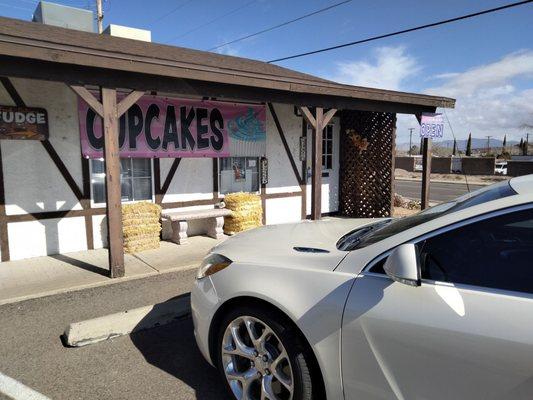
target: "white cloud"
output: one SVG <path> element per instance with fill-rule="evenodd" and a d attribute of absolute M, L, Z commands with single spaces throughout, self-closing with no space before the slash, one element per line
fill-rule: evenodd
<path fill-rule="evenodd" d="M 463 138 L 470 132 L 476 137 L 482 137 L 489 135 L 502 139 L 505 134 L 517 140 L 525 134 L 525 127 L 533 125 L 533 89 L 531 89 L 533 78 L 533 51 L 527 50 L 509 54 L 501 59 L 491 63 L 474 67 L 466 71 L 457 73 L 441 78 L 442 82 L 439 86 L 426 89 L 426 93 L 456 98 L 456 109 L 446 111 L 457 136 Z"/>
<path fill-rule="evenodd" d="M 420 71 L 415 58 L 407 54 L 405 47 L 380 47 L 375 50 L 371 60 L 346 62 L 338 62 L 336 74 L 331 79 L 335 81 L 353 85 L 395 90 L 401 90 L 406 79 L 415 75 Z"/>
<path fill-rule="evenodd" d="M 508 139 L 519 140 L 525 133 L 527 129 L 533 129 L 533 50 L 524 50 L 511 53 L 500 59 L 490 63 L 476 66 L 465 71 L 450 71 L 432 76 L 426 81 L 435 83 L 423 91 L 424 93 L 456 98 L 456 109 L 446 111 L 457 139 L 466 138 L 470 131 L 475 138 L 490 135 L 500 139 L 507 133 Z M 424 82 L 419 62 L 402 47 L 382 47 L 375 50 L 370 60 L 343 62 L 337 63 L 337 69 L 332 79 L 343 83 L 394 90 L 410 91 L 409 78 L 419 78 L 419 82 Z M 413 115 L 398 115 L 397 134 L 400 143 L 408 142 L 409 134 L 408 128 L 415 128 L 413 135 L 413 144 L 418 142 L 418 124 Z M 451 130 L 447 124 L 445 130 L 446 139 L 452 139 Z"/>

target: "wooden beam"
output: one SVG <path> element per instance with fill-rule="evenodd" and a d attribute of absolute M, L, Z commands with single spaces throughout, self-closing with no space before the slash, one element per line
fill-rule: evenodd
<path fill-rule="evenodd" d="M 324 127 L 326 127 L 337 111 L 336 109 L 331 109 L 324 115 L 324 119 L 322 125 Z"/>
<path fill-rule="evenodd" d="M 25 103 L 14 86 L 11 81 L 8 77 L 0 77 L 0 81 L 3 85 L 6 90 L 15 104 L 17 106 L 21 107 L 25 107 Z"/>
<path fill-rule="evenodd" d="M 181 158 L 175 158 L 171 167 L 168 173 L 163 185 L 161 189 L 161 196 L 163 197 L 166 193 L 167 192 L 169 187 L 176 172 L 181 161 Z"/>
<path fill-rule="evenodd" d="M 112 278 L 123 277 L 125 273 L 124 264 L 124 257 L 121 204 L 121 184 L 120 165 L 119 142 L 119 131 L 116 98 L 116 89 L 102 88 L 101 91 L 103 111 L 104 160 L 105 166 L 105 172 L 106 212 L 107 218 L 110 277 Z"/>
<path fill-rule="evenodd" d="M 82 169 L 83 193 L 83 198 L 81 204 L 83 209 L 91 209 L 91 187 L 90 174 L 89 159 L 84 157 L 80 154 Z M 86 240 L 87 248 L 90 250 L 94 249 L 93 225 L 92 220 L 92 216 L 87 214 L 88 215 L 84 215 L 85 223 L 86 236 Z"/>
<path fill-rule="evenodd" d="M 424 138 L 423 143 L 422 168 L 423 166 L 422 178 L 421 201 L 421 208 L 426 209 L 429 205 L 430 176 L 431 166 L 431 143 L 429 138 Z"/>
<path fill-rule="evenodd" d="M 153 170 L 154 177 L 155 204 L 162 204 L 161 181 L 160 158 L 154 158 L 153 161 L 154 171 Z"/>
<path fill-rule="evenodd" d="M 304 119 L 310 124 L 312 128 L 316 128 L 316 120 L 314 116 L 312 114 L 308 107 L 303 106 L 298 108 L 300 109 L 300 110 Z"/>
<path fill-rule="evenodd" d="M 76 197 L 81 204 L 84 197 L 84 195 L 78 186 L 76 182 L 70 173 L 53 146 L 49 140 L 45 140 L 40 142 L 58 169 L 61 175 L 65 180 L 69 187 Z"/>
<path fill-rule="evenodd" d="M 218 199 L 219 191 L 219 179 L 218 158 L 213 158 L 212 161 L 212 169 L 213 189 L 213 199 Z"/>
<path fill-rule="evenodd" d="M 132 92 L 128 94 L 125 98 L 118 103 L 117 108 L 117 117 L 119 118 L 133 105 L 143 96 L 144 96 L 145 92 L 143 91 L 132 91 Z"/>
<path fill-rule="evenodd" d="M 104 117 L 104 112 L 102 103 L 89 91 L 83 86 L 77 85 L 70 85 L 70 88 L 90 106 L 100 117 Z"/>
<path fill-rule="evenodd" d="M 269 110 L 272 116 L 283 145 L 288 158 L 295 176 L 299 185 L 301 185 L 303 181 L 302 177 L 301 177 L 299 172 L 295 161 L 285 136 L 283 130 L 272 103 L 268 103 Z"/>
<path fill-rule="evenodd" d="M 397 117 L 398 116 L 394 115 L 394 125 L 392 133 L 391 157 L 391 173 L 390 177 L 391 181 L 391 195 L 390 212 L 390 216 L 393 217 L 394 207 L 395 184 L 395 163 L 396 141 L 396 133 L 397 129 L 396 125 L 397 121 Z"/>
<path fill-rule="evenodd" d="M 300 186 L 302 194 L 301 203 L 301 219 L 304 220 L 307 218 L 307 149 L 306 147 L 305 158 L 301 162 L 301 169 L 302 183 Z M 306 139 L 307 144 L 307 123 L 305 119 L 306 118 L 302 118 L 302 137 Z"/>
<path fill-rule="evenodd" d="M 321 217 L 321 197 L 322 175 L 322 132 L 324 127 L 323 122 L 324 120 L 323 109 L 317 106 L 316 110 L 316 114 L 315 118 L 316 124 L 313 130 L 312 147 L 312 187 L 311 210 L 311 220 L 319 220 Z"/>
<path fill-rule="evenodd" d="M 346 97 L 330 94 L 311 93 L 303 91 L 290 91 L 272 88 L 256 87 L 208 81 L 201 81 L 196 79 L 176 78 L 137 73 L 125 70 L 116 70 L 35 60 L 28 63 L 28 59 L 0 55 L 0 75 L 63 82 L 73 85 L 88 85 L 129 88 L 135 88 L 139 90 L 175 93 L 185 96 L 214 97 L 220 100 L 226 100 L 245 99 L 249 101 L 281 103 L 293 105 L 355 110 L 412 114 L 419 112 L 434 112 L 435 106 L 420 104 L 416 102 L 401 102 L 399 97 L 386 96 L 381 99 L 373 98 Z M 438 106 L 445 106 L 439 102 Z M 453 108 L 453 103 L 448 106 Z"/>
<path fill-rule="evenodd" d="M 1 260 L 2 262 L 11 260 L 10 259 L 9 238 L 6 212 L 5 203 L 5 190 L 4 183 L 3 162 L 2 157 L 1 140 L 0 142 L 0 242 Z"/>

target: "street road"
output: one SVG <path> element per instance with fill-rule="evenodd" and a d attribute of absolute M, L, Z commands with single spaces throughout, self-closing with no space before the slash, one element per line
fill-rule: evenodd
<path fill-rule="evenodd" d="M 185 400 L 193 399 L 212 400 L 224 399 L 222 386 L 216 371 L 205 362 L 196 346 L 190 317 L 165 326 L 79 348 L 65 348 L 60 339 L 65 327 L 69 323 L 164 301 L 190 291 L 196 270 L 188 270 L 118 284 L 0 306 L 0 373 L 14 379 L 52 399 L 162 399 Z"/>
<path fill-rule="evenodd" d="M 442 183 L 430 182 L 430 201 L 437 202 L 443 202 L 452 200 L 457 197 L 468 192 L 466 184 L 460 183 Z M 395 191 L 401 195 L 409 199 L 420 200 L 421 192 L 421 182 L 419 181 L 395 180 Z M 475 185 L 469 184 L 470 192 L 485 186 L 482 185 Z"/>

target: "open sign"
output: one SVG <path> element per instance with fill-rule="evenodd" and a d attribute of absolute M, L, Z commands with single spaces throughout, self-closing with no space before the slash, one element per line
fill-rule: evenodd
<path fill-rule="evenodd" d="M 438 113 L 423 113 L 421 118 L 420 129 L 420 137 L 425 138 L 443 138 L 444 124 L 442 114 Z"/>

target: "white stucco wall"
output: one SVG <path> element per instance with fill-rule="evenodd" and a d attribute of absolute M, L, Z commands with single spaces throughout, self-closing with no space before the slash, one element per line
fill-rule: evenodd
<path fill-rule="evenodd" d="M 6 201 L 6 211 L 8 215 L 47 211 L 78 210 L 82 207 L 59 172 L 40 142 L 4 140 L 1 145 Z M 48 111 L 51 142 L 81 190 L 82 180 L 77 98 L 67 86 L 61 83 L 16 79 L 11 80 L 28 107 L 42 107 Z M 11 260 L 87 249 L 84 217 L 8 223 L 9 243 Z M 213 199 L 212 159 L 183 159 L 162 202 L 166 203 Z M 267 194 L 301 191 L 293 171 L 270 112 L 267 107 L 267 156 L 269 163 L 269 182 L 266 188 Z M 266 220 L 268 224 L 299 221 L 301 217 L 301 196 L 266 199 Z M 297 167 L 301 172 L 301 162 L 299 158 L 299 139 L 301 135 L 302 119 L 294 114 L 292 105 L 274 104 L 275 108 Z M 106 245 L 106 227 L 104 215 L 92 216 L 94 248 L 100 248 Z M 205 221 L 193 221 L 189 227 L 189 234 L 193 235 L 206 231 Z M 160 159 L 162 185 L 174 159 Z M 9 96 L 0 84 L 0 104 L 13 105 Z M 163 227 L 163 238 L 169 238 L 171 233 L 169 224 L 165 223 Z M 328 198 L 323 198 L 323 212 L 330 211 Z M 196 206 L 179 209 L 205 209 L 213 206 Z"/>

